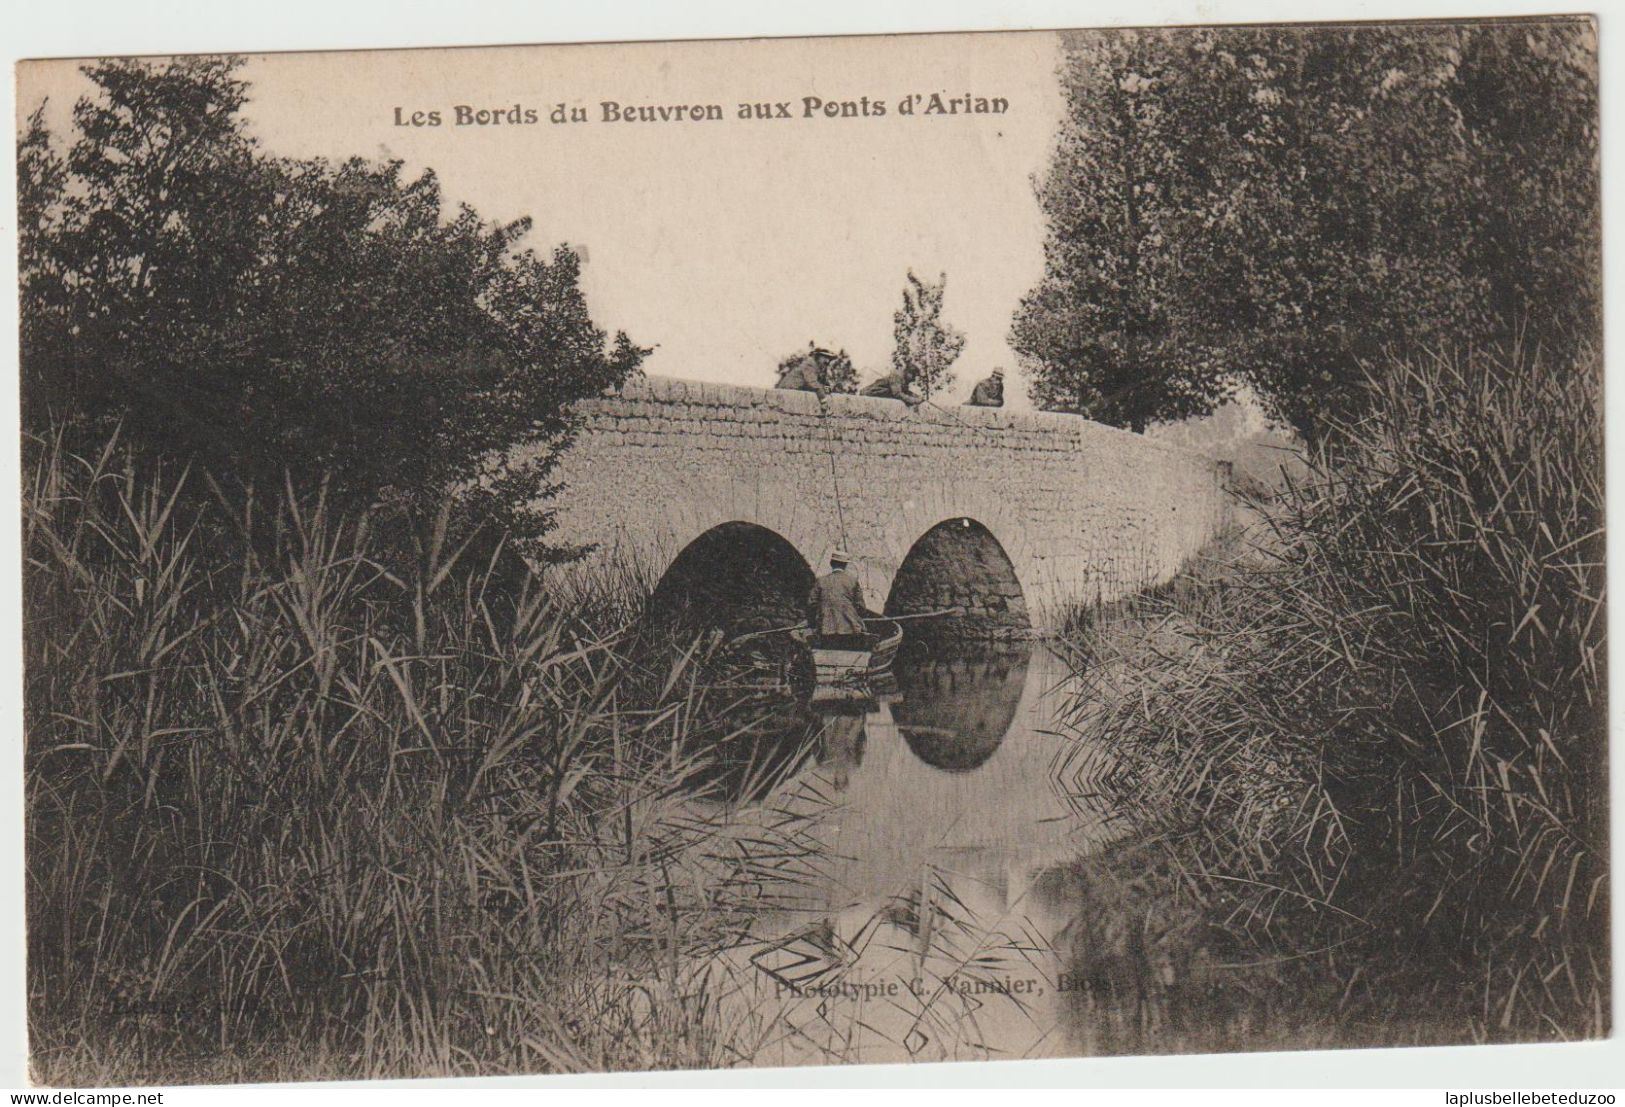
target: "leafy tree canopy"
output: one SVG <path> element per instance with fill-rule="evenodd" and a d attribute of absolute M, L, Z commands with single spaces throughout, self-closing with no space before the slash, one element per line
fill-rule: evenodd
<path fill-rule="evenodd" d="M 1314 438 L 1317 426 L 1354 402 L 1360 364 L 1380 352 L 1519 337 L 1565 351 L 1580 349 L 1600 333 L 1596 45 L 1587 20 L 1543 20 L 1430 26 L 1249 27 L 1081 33 L 1068 37 L 1062 75 L 1068 108 L 1057 150 L 1038 194 L 1049 222 L 1045 276 L 1016 312 L 1011 341 L 1026 361 L 1036 403 L 1142 429 L 1150 421 L 1206 413 L 1239 383 L 1249 383 L 1274 415 Z"/>
<path fill-rule="evenodd" d="M 612 342 L 594 326 L 579 287 L 579 257 L 565 246 L 545 257 L 521 246 L 531 220 L 491 225 L 465 204 L 447 212 L 433 171 L 408 179 L 400 162 L 297 160 L 270 156 L 243 130 L 241 113 L 249 92 L 237 58 L 205 56 L 168 61 L 106 60 L 84 68 L 97 90 L 75 106 L 73 140 L 60 156 L 36 111 L 19 145 L 23 334 L 24 421 L 96 436 L 118 422 L 127 440 L 160 455 L 202 461 L 217 478 L 255 485 L 327 481 L 331 491 L 363 500 L 435 508 L 448 500 L 535 547 L 548 522 L 537 502 L 547 491 L 546 474 L 569 435 L 568 404 L 624 381 L 646 354 L 621 333 Z"/>

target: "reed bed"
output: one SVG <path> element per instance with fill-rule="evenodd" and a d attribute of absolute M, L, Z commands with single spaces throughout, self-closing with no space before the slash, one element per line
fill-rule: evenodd
<path fill-rule="evenodd" d="M 1362 416 L 1332 429 L 1304 477 L 1253 510 L 1260 522 L 1165 588 L 1071 626 L 1067 646 L 1096 693 L 1072 724 L 1109 757 L 1082 757 L 1068 768 L 1079 800 L 1115 802 L 1140 833 L 1108 858 L 1100 881 L 1155 921 L 1142 955 L 1168 1035 L 1145 1048 L 1237 1047 L 1225 1028 L 1245 1027 L 1248 1047 L 1596 1038 L 1610 1030 L 1602 448 L 1598 376 L 1592 366 L 1547 366 L 1525 349 L 1411 361 L 1371 375 Z M 1174 1024 L 1195 1012 L 1209 1029 L 1193 1038 Z"/>
<path fill-rule="evenodd" d="M 736 981 L 714 952 L 740 941 L 753 916 L 816 866 L 797 819 L 737 825 L 709 782 L 714 751 L 738 732 L 740 691 L 710 681 L 705 640 L 650 660 L 628 648 L 629 630 L 562 609 L 535 578 L 513 575 L 449 539 L 445 516 L 407 556 L 385 549 L 368 517 L 337 512 L 318 492 L 232 500 L 196 472 L 135 462 L 114 442 L 94 456 L 76 456 L 57 441 L 28 440 L 24 505 L 28 978 L 34 1079 L 51 1084 L 176 1082 L 734 1065 L 750 1058 L 741 1027 L 719 1016 Z M 625 597 L 604 595 L 599 612 L 631 609 Z"/>

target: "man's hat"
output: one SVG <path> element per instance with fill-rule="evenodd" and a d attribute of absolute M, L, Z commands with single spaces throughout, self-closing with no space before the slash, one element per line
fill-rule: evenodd
<path fill-rule="evenodd" d="M 850 563 L 851 559 L 850 555 L 844 550 L 838 548 L 831 552 L 830 558 L 831 562 Z"/>
<path fill-rule="evenodd" d="M 994 377 L 1003 377 L 1003 372 L 1002 368 L 993 368 L 991 375 Z"/>

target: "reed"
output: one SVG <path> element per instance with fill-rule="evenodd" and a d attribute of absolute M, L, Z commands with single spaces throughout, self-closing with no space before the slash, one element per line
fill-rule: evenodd
<path fill-rule="evenodd" d="M 336 513 L 317 491 L 231 501 L 196 471 L 134 462 L 115 441 L 93 456 L 76 456 L 52 440 L 28 440 L 24 504 L 28 979 L 34 1078 L 73 1085 L 730 1065 L 750 1056 L 741 1028 L 718 1016 L 735 982 L 711 955 L 741 935 L 754 912 L 813 865 L 793 818 L 740 833 L 707 781 L 714 750 L 738 729 L 737 691 L 710 682 L 705 641 L 659 655 L 633 654 L 624 625 L 598 617 L 636 606 L 628 596 L 602 594 L 594 612 L 565 608 L 533 577 L 514 578 L 450 539 L 444 516 L 408 558 L 386 553 L 369 518 Z"/>
<path fill-rule="evenodd" d="M 1173 587 L 1071 628 L 1070 647 L 1096 693 L 1071 723 L 1111 753 L 1069 766 L 1075 794 L 1129 811 L 1139 834 L 1110 864 L 1138 884 L 1138 903 L 1181 923 L 1158 941 L 1164 1009 L 1217 1011 L 1213 1025 L 1251 1025 L 1258 1046 L 1589 1038 L 1608 1034 L 1609 994 L 1602 447 L 1598 378 L 1592 365 L 1549 365 L 1520 349 L 1402 362 L 1369 377 L 1361 416 L 1332 430 L 1304 478 L 1256 509 L 1260 521 L 1243 542 L 1203 560 Z"/>

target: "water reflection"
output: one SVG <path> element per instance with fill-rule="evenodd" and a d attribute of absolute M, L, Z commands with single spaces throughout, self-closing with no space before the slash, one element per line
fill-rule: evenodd
<path fill-rule="evenodd" d="M 861 765 L 866 739 L 865 718 L 875 708 L 870 703 L 860 703 L 850 705 L 834 705 L 820 709 L 822 724 L 819 730 L 817 759 L 819 767 L 829 775 L 836 791 L 844 791 L 849 783 L 851 772 Z"/>
<path fill-rule="evenodd" d="M 917 652 L 897 658 L 897 692 L 869 701 L 856 734 L 851 714 L 832 715 L 823 719 L 819 764 L 812 770 L 828 788 L 840 794 L 840 811 L 833 814 L 828 866 L 839 892 L 855 898 L 891 896 L 899 884 L 917 884 L 920 864 L 952 852 L 960 863 L 975 853 L 994 882 L 1003 885 L 1007 866 L 1074 850 L 1084 829 L 1056 780 L 1055 766 L 1067 743 L 1055 733 L 1054 719 L 1070 692 L 1069 675 L 1059 658 L 1043 647 L 1026 643 L 981 652 L 961 651 L 952 656 Z"/>
<path fill-rule="evenodd" d="M 936 649 L 917 647 L 901 655 L 896 663 L 899 700 L 893 706 L 893 719 L 911 750 L 926 764 L 945 771 L 964 772 L 983 766 L 1010 733 L 1025 688 L 1032 643 L 1014 643 L 999 647 Z"/>
<path fill-rule="evenodd" d="M 1055 768 L 1070 745 L 1054 724 L 1074 692 L 1065 664 L 1044 646 L 1025 643 L 977 651 L 907 651 L 897 659 L 895 690 L 864 703 L 822 712 L 814 725 L 813 757 L 765 803 L 771 817 L 805 819 L 816 859 L 811 874 L 775 894 L 790 907 L 757 920 L 752 945 L 738 952 L 740 979 L 751 981 L 739 1002 L 783 1028 L 782 1056 L 760 1055 L 758 1064 L 1062 1055 L 1077 1051 L 1076 1016 L 1058 987 L 1063 969 L 1057 948 L 1070 954 L 1079 902 L 1060 893 L 1057 875 L 1098 848 L 1108 833 L 1106 820 L 1080 814 L 1061 789 Z"/>
<path fill-rule="evenodd" d="M 984 767 L 1011 735 L 1022 732 L 1022 705 L 1042 695 L 1041 683 L 1057 679 L 1052 656 L 1040 648 L 1042 672 L 1033 668 L 1034 643 L 918 644 L 904 647 L 894 663 L 892 678 L 884 688 L 809 700 L 810 684 L 792 696 L 773 689 L 735 704 L 749 721 L 732 733 L 700 779 L 732 803 L 762 801 L 779 781 L 813 759 L 826 770 L 832 784 L 843 791 L 861 760 L 865 742 L 877 735 L 900 737 L 904 747 L 924 766 L 946 773 L 971 773 Z"/>

